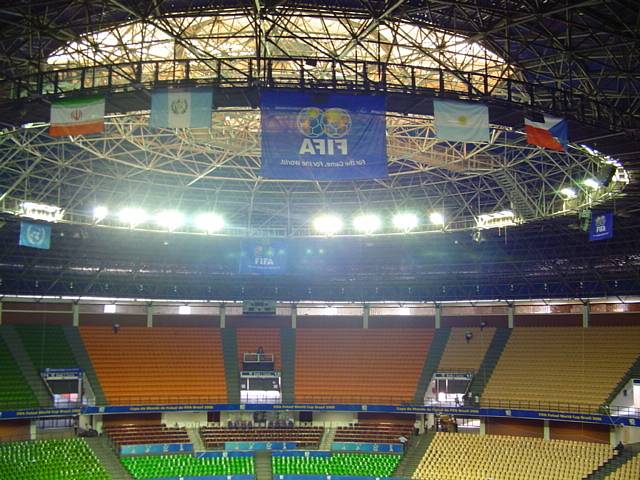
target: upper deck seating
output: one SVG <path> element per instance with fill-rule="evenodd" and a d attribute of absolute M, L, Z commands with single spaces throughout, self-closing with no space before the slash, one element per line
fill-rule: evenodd
<path fill-rule="evenodd" d="M 109 436 L 116 445 L 152 444 L 157 443 L 191 443 L 187 432 L 185 428 L 179 428 L 167 427 L 164 425 L 122 425 L 118 426 L 112 426 L 104 428 L 105 433 Z"/>
<path fill-rule="evenodd" d="M 457 371 L 478 372 L 487 350 L 497 329 L 487 327 L 483 329 L 477 328 L 452 328 L 444 351 L 438 367 L 438 371 Z M 471 340 L 467 342 L 465 338 L 466 332 L 471 332 L 473 336 Z"/>

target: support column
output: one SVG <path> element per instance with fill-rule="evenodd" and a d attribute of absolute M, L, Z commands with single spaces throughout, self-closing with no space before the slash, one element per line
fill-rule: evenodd
<path fill-rule="evenodd" d="M 219 313 L 220 319 L 220 328 L 225 328 L 226 324 L 226 307 L 223 303 L 222 305 L 220 305 Z"/>
<path fill-rule="evenodd" d="M 589 327 L 590 315 L 590 304 L 589 302 L 585 302 L 584 304 L 583 302 L 582 315 L 582 326 L 583 328 L 587 328 Z"/>
<path fill-rule="evenodd" d="M 3 306 L 2 302 L 0 302 L 0 325 L 2 325 L 2 308 Z"/>
<path fill-rule="evenodd" d="M 550 425 L 548 420 L 544 420 L 543 427 L 543 436 L 544 440 L 550 440 Z"/>
<path fill-rule="evenodd" d="M 79 324 L 79 304 L 74 302 L 72 305 L 72 310 L 73 326 L 78 328 Z"/>
<path fill-rule="evenodd" d="M 147 328 L 152 328 L 153 326 L 153 320 L 154 308 L 152 304 L 148 304 L 146 310 L 146 324 Z"/>
<path fill-rule="evenodd" d="M 30 440 L 36 440 L 37 438 L 37 421 L 35 420 L 31 420 L 30 425 Z"/>
<path fill-rule="evenodd" d="M 508 316 L 508 328 L 513 329 L 514 327 L 514 311 L 515 309 L 513 304 L 508 304 L 507 314 Z"/>
<path fill-rule="evenodd" d="M 485 417 L 481 417 L 480 420 L 480 435 L 486 435 L 486 419 Z"/>
<path fill-rule="evenodd" d="M 292 329 L 296 329 L 297 327 L 297 305 L 295 304 L 294 303 L 291 307 L 291 327 Z"/>
<path fill-rule="evenodd" d="M 370 306 L 366 303 L 363 307 L 363 329 L 368 329 L 369 327 L 369 320 Z"/>
<path fill-rule="evenodd" d="M 442 308 L 440 304 L 435 304 L 435 328 L 437 329 L 441 328 L 441 308 Z"/>

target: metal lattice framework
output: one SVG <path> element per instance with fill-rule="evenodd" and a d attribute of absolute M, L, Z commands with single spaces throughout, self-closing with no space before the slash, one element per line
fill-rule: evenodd
<path fill-rule="evenodd" d="M 231 235 L 307 236 L 312 214 L 332 208 L 347 216 L 366 209 L 388 214 L 404 208 L 426 213 L 432 209 L 445 211 L 448 231 L 470 229 L 479 214 L 510 208 L 524 221 L 548 219 L 518 228 L 520 247 L 499 261 L 490 256 L 468 265 L 452 256 L 436 281 L 420 271 L 399 287 L 397 296 L 457 298 L 636 291 L 637 183 L 640 94 L 638 9 L 634 1 L 549 1 L 487 2 L 482 0 L 394 1 L 200 0 L 110 0 L 78 3 L 72 0 L 45 0 L 5 6 L 0 11 L 0 121 L 5 128 L 0 137 L 0 208 L 10 212 L 24 199 L 61 205 L 72 223 L 87 224 L 91 208 L 99 202 L 115 208 L 134 202 L 149 208 L 216 209 L 227 215 Z M 259 177 L 259 91 L 264 87 L 331 89 L 387 94 L 389 179 L 374 181 L 342 182 L 271 182 Z M 212 84 L 217 95 L 211 131 L 152 130 L 148 127 L 149 91 L 156 86 Z M 495 120 L 489 145 L 451 144 L 434 140 L 428 102 L 439 95 L 487 102 Z M 49 104 L 54 97 L 97 93 L 108 94 L 108 114 L 105 136 L 53 139 L 46 134 Z M 102 256 L 90 268 L 73 258 L 74 248 L 47 256 L 47 271 L 56 272 L 46 289 L 47 293 L 80 281 L 77 272 L 88 268 L 97 272 L 84 291 L 102 295 L 100 277 L 130 261 L 134 277 L 142 276 L 145 266 L 140 252 L 114 260 Z M 521 115 L 527 108 L 569 118 L 573 144 L 566 155 L 527 147 L 521 132 Z M 566 215 L 595 204 L 615 209 L 627 235 L 602 248 L 585 248 Z M 34 279 L 43 278 L 42 258 L 20 253 L 7 236 L 5 254 L 0 258 L 21 292 L 33 287 Z M 621 161 L 616 182 L 596 194 L 580 186 L 579 181 L 598 172 L 609 157 Z M 157 276 L 158 295 L 175 296 L 174 279 Z M 578 199 L 566 203 L 557 190 L 569 184 L 578 188 Z M 283 295 L 262 284 L 253 296 Z M 360 267 L 365 284 L 380 274 Z M 300 292 L 290 294 L 299 299 L 307 291 L 299 279 L 293 282 Z M 320 295 L 315 288 L 313 296 L 346 298 L 344 291 Z M 244 297 L 246 287 L 236 287 L 232 296 Z M 434 282 L 418 295 L 415 285 Z M 544 225 L 561 226 L 550 236 Z M 381 284 L 375 295 L 390 297 Z M 122 294 L 132 288 L 123 277 Z"/>

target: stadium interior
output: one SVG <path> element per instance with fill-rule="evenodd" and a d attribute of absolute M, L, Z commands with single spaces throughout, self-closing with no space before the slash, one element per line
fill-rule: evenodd
<path fill-rule="evenodd" d="M 0 479 L 21 480 L 639 480 L 640 472 L 640 29 L 639 5 L 629 1 L 333 0 L 179 0 L 78 2 L 74 0 L 33 0 L 0 6 Z"/>

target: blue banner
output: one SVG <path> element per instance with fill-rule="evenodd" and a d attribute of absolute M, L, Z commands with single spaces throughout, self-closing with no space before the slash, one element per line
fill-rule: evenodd
<path fill-rule="evenodd" d="M 134 455 L 160 455 L 170 453 L 180 453 L 193 452 L 193 445 L 189 443 L 180 443 L 178 444 L 151 444 L 129 445 L 121 445 L 119 453 L 121 456 Z"/>
<path fill-rule="evenodd" d="M 385 98 L 381 96 L 330 92 L 289 92 L 266 90 L 261 95 L 262 154 L 261 175 L 266 178 L 301 180 L 344 180 L 382 178 L 387 176 Z"/>
<path fill-rule="evenodd" d="M 285 240 L 267 239 L 245 239 L 242 243 L 242 251 L 240 257 L 240 266 L 239 270 L 241 274 L 281 275 L 286 273 L 287 269 L 287 263 L 288 245 Z"/>
<path fill-rule="evenodd" d="M 331 452 L 327 451 L 312 451 L 294 450 L 289 451 L 274 451 L 272 454 L 273 457 L 312 457 L 327 458 L 331 456 Z"/>
<path fill-rule="evenodd" d="M 353 451 L 364 452 L 387 453 L 393 452 L 394 453 L 403 453 L 403 445 L 399 443 L 376 443 L 354 442 L 333 442 L 331 446 L 331 451 Z"/>
<path fill-rule="evenodd" d="M 404 480 L 397 477 L 380 477 L 358 476 L 325 475 L 288 475 L 273 475 L 273 480 Z"/>
<path fill-rule="evenodd" d="M 235 450 L 246 451 L 275 450 L 295 449 L 297 446 L 296 442 L 272 442 L 258 441 L 254 442 L 244 441 L 239 441 L 235 442 L 225 442 L 225 450 L 231 451 Z"/>
<path fill-rule="evenodd" d="M 589 233 L 589 241 L 595 241 L 613 238 L 613 224 L 614 218 L 612 212 L 592 212 Z"/>
<path fill-rule="evenodd" d="M 199 452 L 195 452 L 194 455 L 195 458 L 224 458 L 247 457 L 253 457 L 255 456 L 254 452 L 250 451 L 235 451 L 231 452 L 223 451 L 201 451 Z"/>
<path fill-rule="evenodd" d="M 19 245 L 21 246 L 40 249 L 50 249 L 51 229 L 51 225 L 47 224 L 27 222 L 26 220 L 21 222 L 20 230 Z"/>
<path fill-rule="evenodd" d="M 216 475 L 214 476 L 192 476 L 170 477 L 159 477 L 149 478 L 145 480 L 255 480 L 255 475 Z"/>

